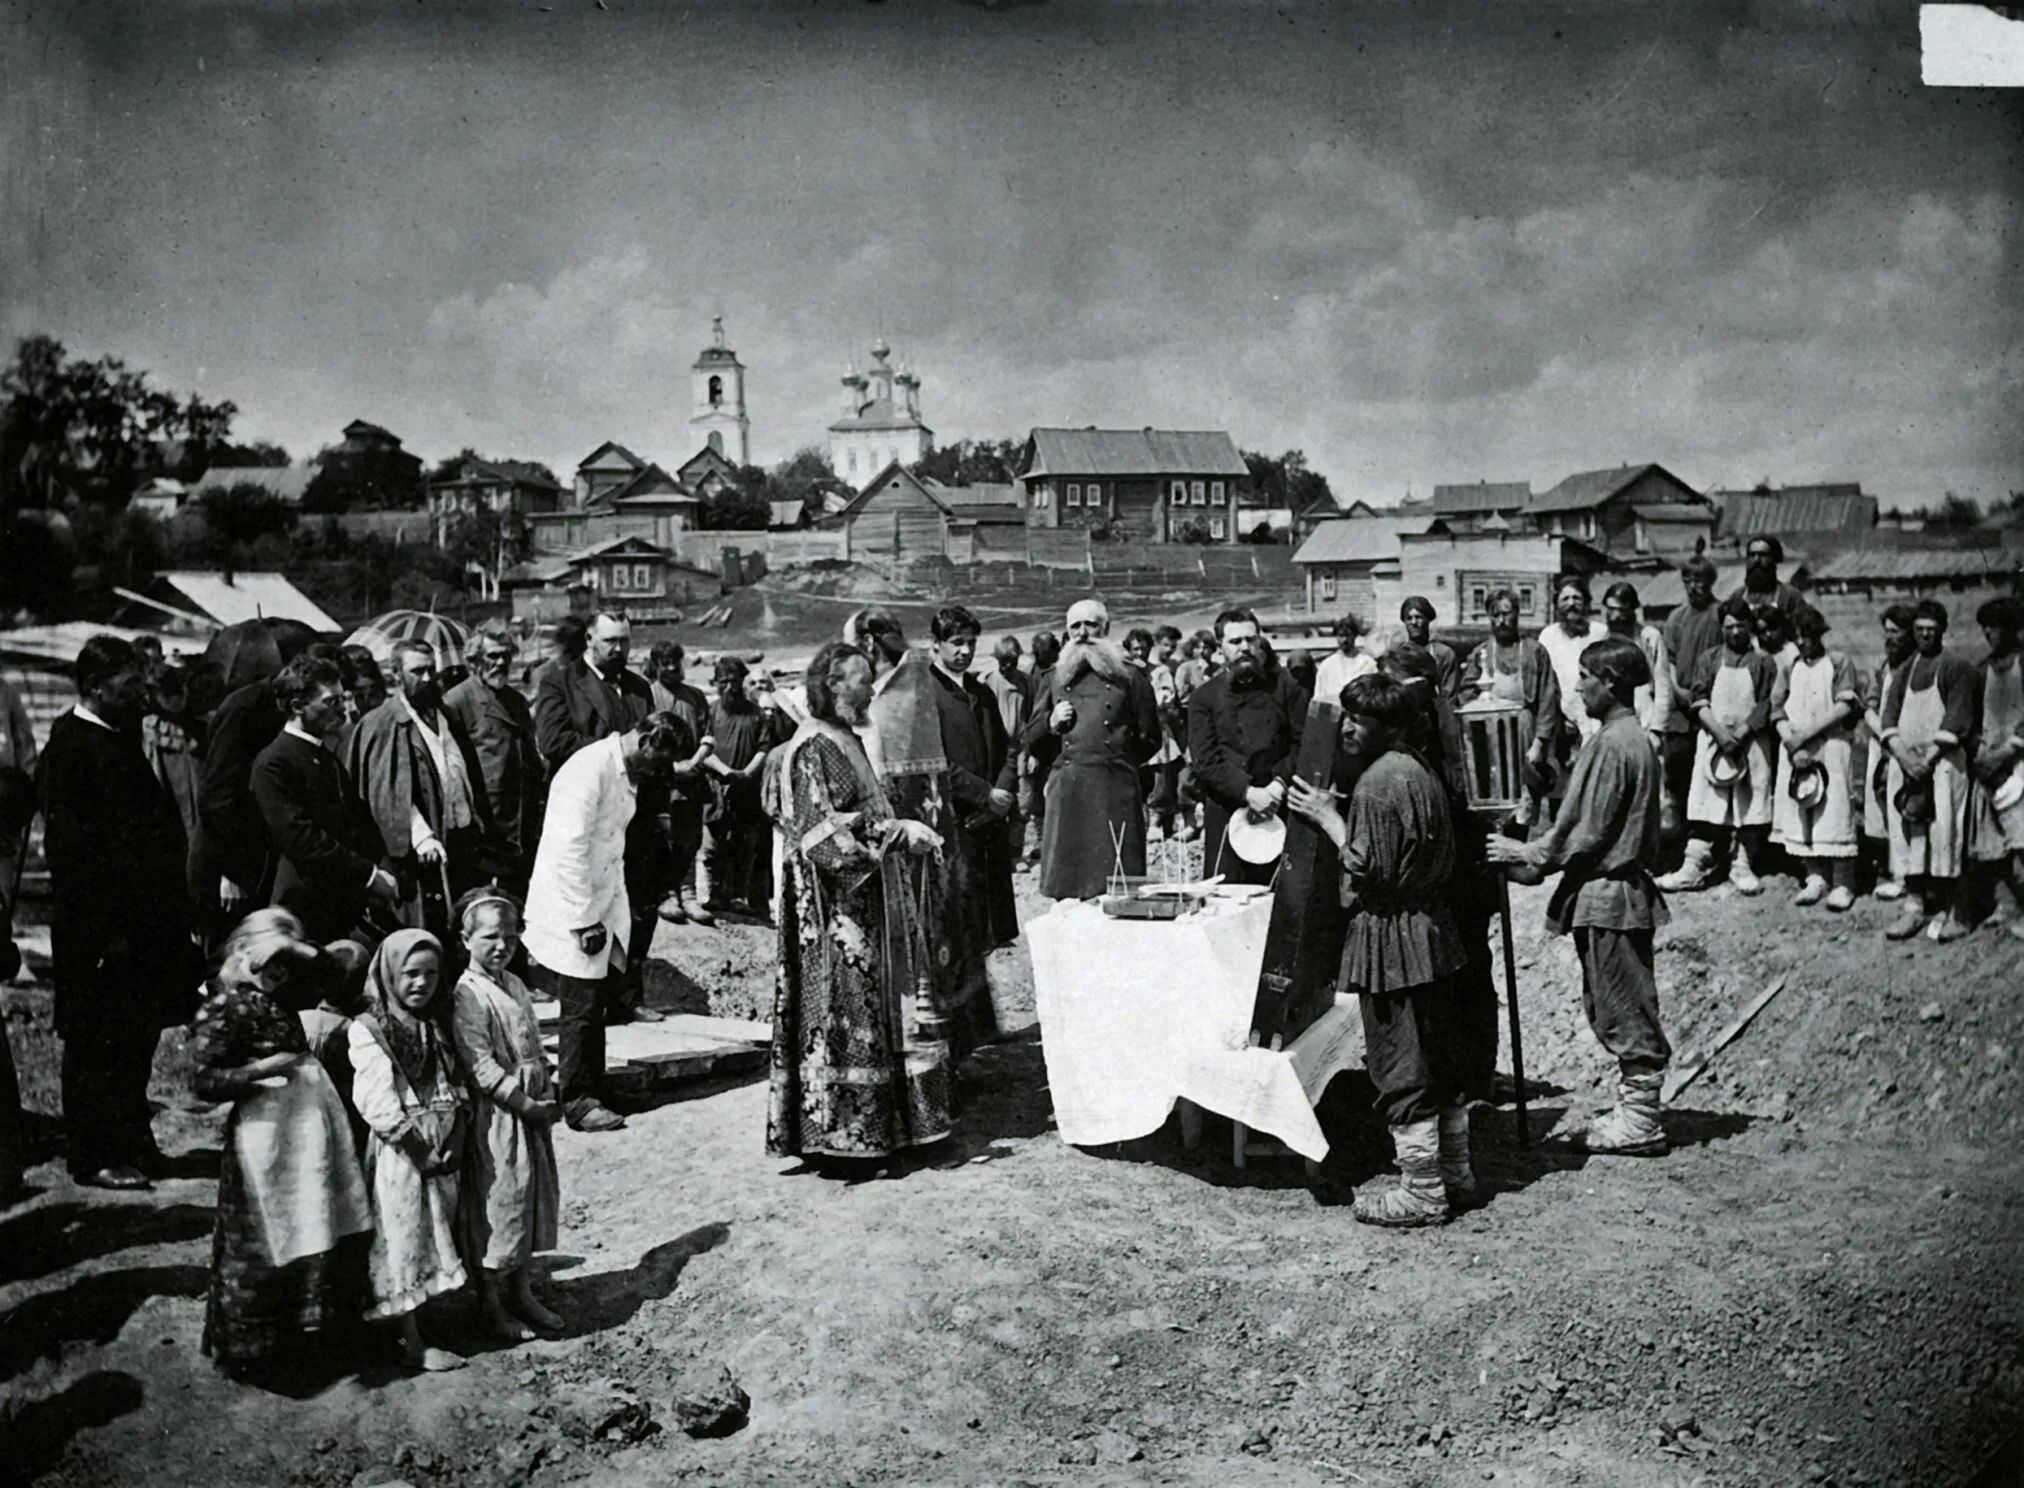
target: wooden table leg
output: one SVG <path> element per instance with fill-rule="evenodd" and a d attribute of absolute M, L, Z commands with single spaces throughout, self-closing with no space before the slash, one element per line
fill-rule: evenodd
<path fill-rule="evenodd" d="M 1202 1112 L 1200 1107 L 1183 1098 L 1178 1100 L 1180 1127 L 1184 1151 L 1195 1153 L 1200 1147 L 1202 1130 Z"/>
<path fill-rule="evenodd" d="M 1248 1130 L 1243 1123 L 1233 1121 L 1233 1143 L 1232 1154 L 1233 1166 L 1240 1171 L 1246 1168 L 1246 1149 L 1248 1138 Z"/>

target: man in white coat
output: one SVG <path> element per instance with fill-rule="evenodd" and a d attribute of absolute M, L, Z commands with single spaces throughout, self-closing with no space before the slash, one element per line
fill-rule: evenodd
<path fill-rule="evenodd" d="M 634 813 L 638 783 L 664 776 L 683 750 L 689 732 L 672 713 L 654 713 L 632 730 L 591 742 L 569 757 L 553 777 L 529 886 L 524 943 L 544 982 L 552 986 L 559 1000 L 557 1082 L 565 1120 L 578 1131 L 601 1132 L 622 1128 L 626 1121 L 599 1099 L 605 1060 L 605 1029 L 614 980 L 623 972 L 631 920 L 624 868 L 626 828 Z"/>

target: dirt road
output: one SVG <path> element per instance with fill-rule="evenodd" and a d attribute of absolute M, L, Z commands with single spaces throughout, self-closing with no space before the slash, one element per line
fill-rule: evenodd
<path fill-rule="evenodd" d="M 297 1399 L 229 1384 L 197 1353 L 212 1185 L 192 1178 L 131 1201 L 68 1189 L 52 1163 L 34 1170 L 42 1194 L 0 1222 L 0 1341 L 15 1469 L 57 1483 L 332 1485 L 1018 1483 L 1639 1485 L 1964 1482 L 2024 1415 L 2024 1246 L 2020 1246 L 2019 949 L 1988 935 L 1908 954 L 1879 940 L 1882 907 L 1808 918 L 1721 892 L 1679 902 L 1659 960 L 1674 1043 L 1690 1054 L 1773 975 L 1789 986 L 1667 1117 L 1678 1150 L 1661 1161 L 1587 1159 L 1556 1138 L 1599 1102 L 1605 1062 L 1579 1022 L 1567 949 L 1537 932 L 1544 891 L 1519 894 L 1521 995 L 1528 1037 L 1538 1144 L 1520 1151 L 1508 1108 L 1477 1115 L 1489 1205 L 1436 1232 L 1377 1233 L 1313 1198 L 1295 1161 L 1232 1171 L 1212 1120 L 1207 1164 L 1188 1165 L 1170 1134 L 1095 1154 L 1054 1137 L 1037 1029 L 977 1056 L 963 1131 L 949 1149 L 876 1180 L 847 1186 L 763 1157 L 764 1084 L 692 1091 L 603 1138 L 560 1133 L 566 1224 L 549 1285 L 573 1337 L 480 1355 L 461 1373 L 411 1380 L 379 1366 Z M 765 997 L 764 931 L 664 932 L 658 995 L 741 1014 Z M 694 1441 L 674 1429 L 672 1400 L 686 1369 L 725 1364 L 752 1397 L 750 1425 L 723 1440 Z M 1323 1103 L 1336 1174 L 1361 1178 L 1384 1157 L 1361 1079 L 1342 1078 Z M 164 1053 L 161 1126 L 201 1169 L 216 1144 L 216 1115 L 189 1108 Z M 1031 1024 L 1030 982 L 1016 950 L 996 968 L 1007 1022 Z M 16 1050 L 46 1048 L 46 1004 L 14 993 Z"/>

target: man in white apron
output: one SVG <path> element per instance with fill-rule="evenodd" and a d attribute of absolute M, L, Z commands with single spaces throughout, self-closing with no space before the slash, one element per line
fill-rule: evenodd
<path fill-rule="evenodd" d="M 1956 900 L 1963 881 L 1969 800 L 1966 746 L 1975 730 L 1980 678 L 1974 665 L 1943 650 L 1948 617 L 1943 604 L 1927 598 L 1916 605 L 1913 629 L 1916 652 L 1894 683 L 1883 712 L 1884 742 L 1890 754 L 1885 803 L 1894 873 L 1908 885 L 1905 913 L 1885 932 L 1892 939 L 1909 939 L 1925 928 L 1930 939 L 1944 943 L 1967 933 Z"/>
<path fill-rule="evenodd" d="M 1828 652 L 1823 641 L 1830 627 L 1819 611 L 1805 605 L 1794 618 L 1797 652 L 1791 669 L 1781 676 L 1770 717 L 1780 742 L 1772 835 L 1806 876 L 1794 903 L 1806 907 L 1824 901 L 1830 911 L 1843 912 L 1853 905 L 1858 828 L 1851 782 L 1856 722 L 1861 710 L 1860 675 L 1844 654 Z"/>
<path fill-rule="evenodd" d="M 1681 867 L 1657 881 L 1665 892 L 1695 891 L 1712 883 L 1719 859 L 1729 859 L 1729 880 L 1739 893 L 1755 896 L 1763 890 L 1756 868 L 1763 862 L 1771 820 L 1775 779 L 1769 712 L 1777 675 L 1775 661 L 1754 646 L 1754 616 L 1746 601 L 1735 595 L 1722 604 L 1723 645 L 1702 657 L 1698 675 L 1688 681 L 1689 707 L 1700 729 L 1687 804 L 1689 840 Z"/>
<path fill-rule="evenodd" d="M 1580 700 L 1580 655 L 1587 645 L 1609 633 L 1602 620 L 1591 617 L 1592 596 L 1586 577 L 1570 573 L 1556 580 L 1554 604 L 1556 619 L 1543 628 L 1538 638 L 1550 661 L 1555 675 L 1561 714 L 1556 730 L 1553 756 L 1554 778 L 1549 797 L 1556 802 L 1561 798 L 1568 768 L 1576 750 L 1599 730 L 1599 724 L 1587 714 Z"/>
<path fill-rule="evenodd" d="M 1562 720 L 1558 682 L 1551 660 L 1538 640 L 1520 635 L 1518 596 L 1508 588 L 1501 588 L 1488 597 L 1491 636 L 1472 649 L 1461 668 L 1461 696 L 1464 703 L 1484 698 L 1520 706 L 1520 736 L 1526 747 L 1526 764 L 1530 767 L 1524 796 L 1514 816 L 1515 827 L 1526 828 L 1537 816 L 1539 800 L 1532 783 L 1551 752 Z"/>
<path fill-rule="evenodd" d="M 1865 845 L 1879 866 L 1873 897 L 1886 902 L 1903 898 L 1905 886 L 1892 870 L 1883 789 L 1888 766 L 1888 752 L 1883 742 L 1882 712 L 1894 682 L 1913 654 L 1913 607 L 1907 604 L 1891 605 L 1881 616 L 1883 658 L 1866 679 L 1863 720 L 1867 735 L 1860 765 L 1862 797 L 1862 833 Z"/>
<path fill-rule="evenodd" d="M 1973 861 L 1989 865 L 1995 876 L 2006 880 L 2013 906 L 2005 910 L 2001 885 L 1996 888 L 1997 908 L 1987 924 L 2004 926 L 2011 936 L 2024 941 L 2024 662 L 2020 662 L 2019 639 L 2024 627 L 2024 601 L 2005 595 L 1987 602 L 1976 613 L 1990 651 L 1981 664 L 1981 723 L 1974 758 L 1969 854 Z"/>

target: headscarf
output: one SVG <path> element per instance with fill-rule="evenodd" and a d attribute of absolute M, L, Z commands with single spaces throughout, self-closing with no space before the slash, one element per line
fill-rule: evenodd
<path fill-rule="evenodd" d="M 368 969 L 365 988 L 369 1015 L 389 1053 L 415 1091 L 422 1091 L 435 1084 L 438 1063 L 443 1057 L 444 1035 L 431 1013 L 412 1014 L 400 1005 L 394 989 L 406 962 L 415 951 L 425 949 L 435 952 L 441 967 L 443 950 L 437 938 L 423 929 L 402 929 L 388 936 L 378 947 Z M 440 1001 L 443 989 L 439 973 L 437 996 Z"/>

